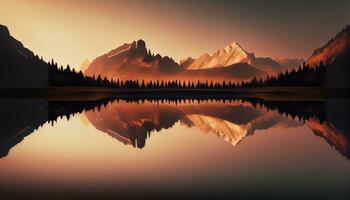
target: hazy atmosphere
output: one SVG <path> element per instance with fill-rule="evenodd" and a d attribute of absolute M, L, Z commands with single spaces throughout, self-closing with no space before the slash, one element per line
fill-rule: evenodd
<path fill-rule="evenodd" d="M 193 0 L 30 0 L 0 0 L 0 199 L 193 199 L 258 199 L 281 200 L 291 199 L 350 200 L 350 78 L 350 1 L 248 0 L 225 1 Z"/>
<path fill-rule="evenodd" d="M 125 43 L 129 43 L 135 40 L 142 39 L 146 41 L 147 45 L 153 52 L 172 57 L 177 61 L 188 56 L 196 57 L 206 52 L 210 53 L 223 46 L 235 41 L 248 51 L 262 57 L 269 56 L 269 57 L 308 58 L 314 49 L 320 47 L 350 22 L 350 2 L 346 0 L 328 1 L 293 1 L 289 2 L 275 1 L 168 1 L 74 1 L 27 0 L 19 1 L 4 1 L 0 0 L 0 17 L 1 23 L 9 28 L 12 35 L 24 43 L 24 45 L 35 53 L 42 56 L 47 60 L 53 58 L 59 63 L 64 65 L 69 64 L 76 68 L 86 59 L 91 61 L 97 56 L 102 54 Z"/>

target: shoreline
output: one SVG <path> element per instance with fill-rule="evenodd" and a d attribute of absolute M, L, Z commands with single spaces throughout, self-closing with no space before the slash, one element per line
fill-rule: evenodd
<path fill-rule="evenodd" d="M 221 99 L 244 98 L 257 98 L 267 100 L 292 101 L 324 101 L 330 98 L 350 98 L 349 91 L 348 89 L 339 89 L 320 87 L 273 87 L 251 88 L 221 89 L 119 89 L 109 88 L 87 87 L 50 87 L 46 88 L 26 89 L 0 89 L 0 98 L 39 98 L 53 100 L 95 100 L 103 98 L 111 98 L 156 99 Z"/>

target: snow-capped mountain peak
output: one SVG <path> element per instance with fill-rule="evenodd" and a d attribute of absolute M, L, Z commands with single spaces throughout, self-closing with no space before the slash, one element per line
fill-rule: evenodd
<path fill-rule="evenodd" d="M 239 51 L 243 53 L 248 53 L 238 44 L 240 43 L 234 42 L 231 43 L 223 49 L 227 52 L 225 53 L 232 53 L 234 51 Z"/>
<path fill-rule="evenodd" d="M 254 53 L 251 53 L 245 50 L 238 42 L 233 42 L 223 48 L 218 49 L 214 53 L 210 55 L 206 53 L 196 59 L 190 58 L 192 59 L 187 59 L 180 63 L 182 68 L 193 70 L 203 69 L 218 68 L 228 67 L 238 63 L 246 63 L 270 75 L 274 75 L 279 73 L 285 68 L 271 58 L 263 58 L 255 57 Z"/>
<path fill-rule="evenodd" d="M 246 52 L 237 42 L 233 42 L 223 48 L 221 48 L 216 51 L 211 55 L 210 56 L 207 52 L 198 58 L 193 60 L 191 63 L 187 62 L 186 64 L 188 64 L 187 69 L 204 69 L 211 68 L 224 67 L 243 62 L 250 63 L 249 59 L 255 55 Z"/>

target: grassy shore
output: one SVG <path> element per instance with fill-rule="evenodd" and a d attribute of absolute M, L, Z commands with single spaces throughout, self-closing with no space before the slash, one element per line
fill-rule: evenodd
<path fill-rule="evenodd" d="M 56 100 L 93 100 L 110 97 L 111 98 L 123 98 L 127 97 L 134 98 L 152 98 L 156 99 L 167 98 L 181 98 L 185 99 L 194 98 L 256 98 L 268 100 L 289 101 L 298 101 L 306 100 L 321 101 L 333 97 L 342 97 L 349 98 L 348 92 L 350 91 L 338 89 L 332 89 L 321 87 L 277 87 L 226 89 L 117 89 L 109 88 L 87 87 L 48 87 L 50 88 L 30 89 L 0 89 L 0 97 L 19 97 L 40 98 Z"/>

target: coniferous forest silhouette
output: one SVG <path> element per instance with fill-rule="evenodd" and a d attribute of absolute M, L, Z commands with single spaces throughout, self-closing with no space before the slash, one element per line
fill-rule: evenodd
<path fill-rule="evenodd" d="M 211 81 L 203 81 L 199 80 L 195 82 L 176 80 L 169 81 L 163 80 L 150 81 L 146 82 L 143 80 L 120 80 L 108 79 L 99 75 L 97 77 L 85 76 L 81 71 L 77 72 L 68 65 L 66 68 L 60 67 L 53 60 L 48 63 L 49 73 L 49 86 L 56 87 L 79 87 L 84 86 L 113 88 L 118 89 L 228 89 L 243 88 L 266 87 L 310 86 L 327 86 L 327 66 L 320 62 L 319 66 L 312 68 L 308 65 L 304 63 L 297 70 L 295 69 L 281 73 L 276 76 L 261 78 L 256 78 L 256 77 L 249 81 L 234 82 L 230 81 L 215 82 Z"/>
<path fill-rule="evenodd" d="M 130 1 L 70 0 L 53 1 L 41 0 L 0 0 L 0 199 L 278 199 L 319 199 L 344 200 L 350 199 L 349 187 L 350 173 L 350 27 L 349 2 L 345 0 L 321 1 L 192 0 L 188 1 L 134 0 Z"/>

